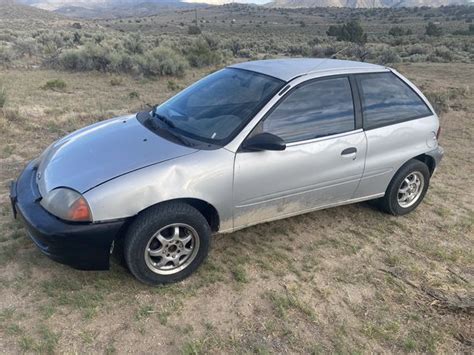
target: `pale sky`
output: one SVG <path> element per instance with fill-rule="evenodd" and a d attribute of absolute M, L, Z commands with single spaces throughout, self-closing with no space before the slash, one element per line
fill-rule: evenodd
<path fill-rule="evenodd" d="M 235 1 L 229 0 L 183 0 L 184 2 L 193 3 L 205 3 L 218 5 L 235 2 L 236 3 L 248 3 L 259 4 L 263 4 L 273 1 L 271 0 L 233 0 Z"/>

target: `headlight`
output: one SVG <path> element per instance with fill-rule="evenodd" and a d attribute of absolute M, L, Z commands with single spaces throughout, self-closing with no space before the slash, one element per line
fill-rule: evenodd
<path fill-rule="evenodd" d="M 48 212 L 64 220 L 79 222 L 92 221 L 92 217 L 88 203 L 82 195 L 75 191 L 67 188 L 58 188 L 49 192 L 46 197 L 43 198 L 40 203 Z"/>

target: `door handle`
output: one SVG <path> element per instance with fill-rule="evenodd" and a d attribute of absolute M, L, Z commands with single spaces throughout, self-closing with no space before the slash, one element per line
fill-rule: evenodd
<path fill-rule="evenodd" d="M 357 151 L 358 150 L 354 147 L 352 147 L 344 149 L 341 153 L 342 156 L 347 155 L 352 155 L 356 153 Z"/>
<path fill-rule="evenodd" d="M 350 158 L 353 160 L 357 159 L 356 158 L 357 149 L 354 147 L 344 149 L 341 153 L 341 156 L 344 158 Z"/>

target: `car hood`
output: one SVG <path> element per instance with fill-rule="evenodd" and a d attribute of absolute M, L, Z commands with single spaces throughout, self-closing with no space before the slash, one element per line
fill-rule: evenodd
<path fill-rule="evenodd" d="M 130 115 L 103 121 L 79 130 L 59 140 L 46 149 L 40 157 L 36 181 L 41 195 L 45 196 L 49 191 L 58 187 L 67 187 L 83 193 L 102 183 L 119 176 L 141 168 L 193 153 L 196 149 L 177 144 L 163 138 L 144 127 L 137 119 L 135 115 Z"/>

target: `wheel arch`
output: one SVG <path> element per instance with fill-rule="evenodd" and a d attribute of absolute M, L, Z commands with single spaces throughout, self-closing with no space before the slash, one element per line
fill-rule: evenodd
<path fill-rule="evenodd" d="M 411 161 L 413 160 L 417 160 L 425 164 L 428 168 L 431 177 L 436 167 L 436 162 L 434 158 L 429 155 L 425 153 L 419 155 L 406 160 L 405 162 L 398 167 L 398 169 L 395 169 L 385 190 L 385 195 L 387 191 L 395 178 L 398 172 L 407 164 Z"/>
<path fill-rule="evenodd" d="M 210 227 L 212 232 L 218 232 L 220 227 L 220 218 L 219 214 L 217 210 L 213 205 L 208 202 L 201 199 L 195 198 L 177 198 L 158 202 L 158 203 L 150 206 L 139 212 L 141 213 L 146 210 L 165 204 L 170 203 L 174 203 L 179 202 L 187 204 L 195 208 L 204 216 L 208 223 Z"/>
<path fill-rule="evenodd" d="M 436 163 L 435 159 L 431 156 L 427 154 L 421 154 L 411 159 L 415 159 L 420 161 L 426 164 L 429 170 L 430 174 L 430 176 L 433 175 L 434 171 L 436 167 Z"/>

